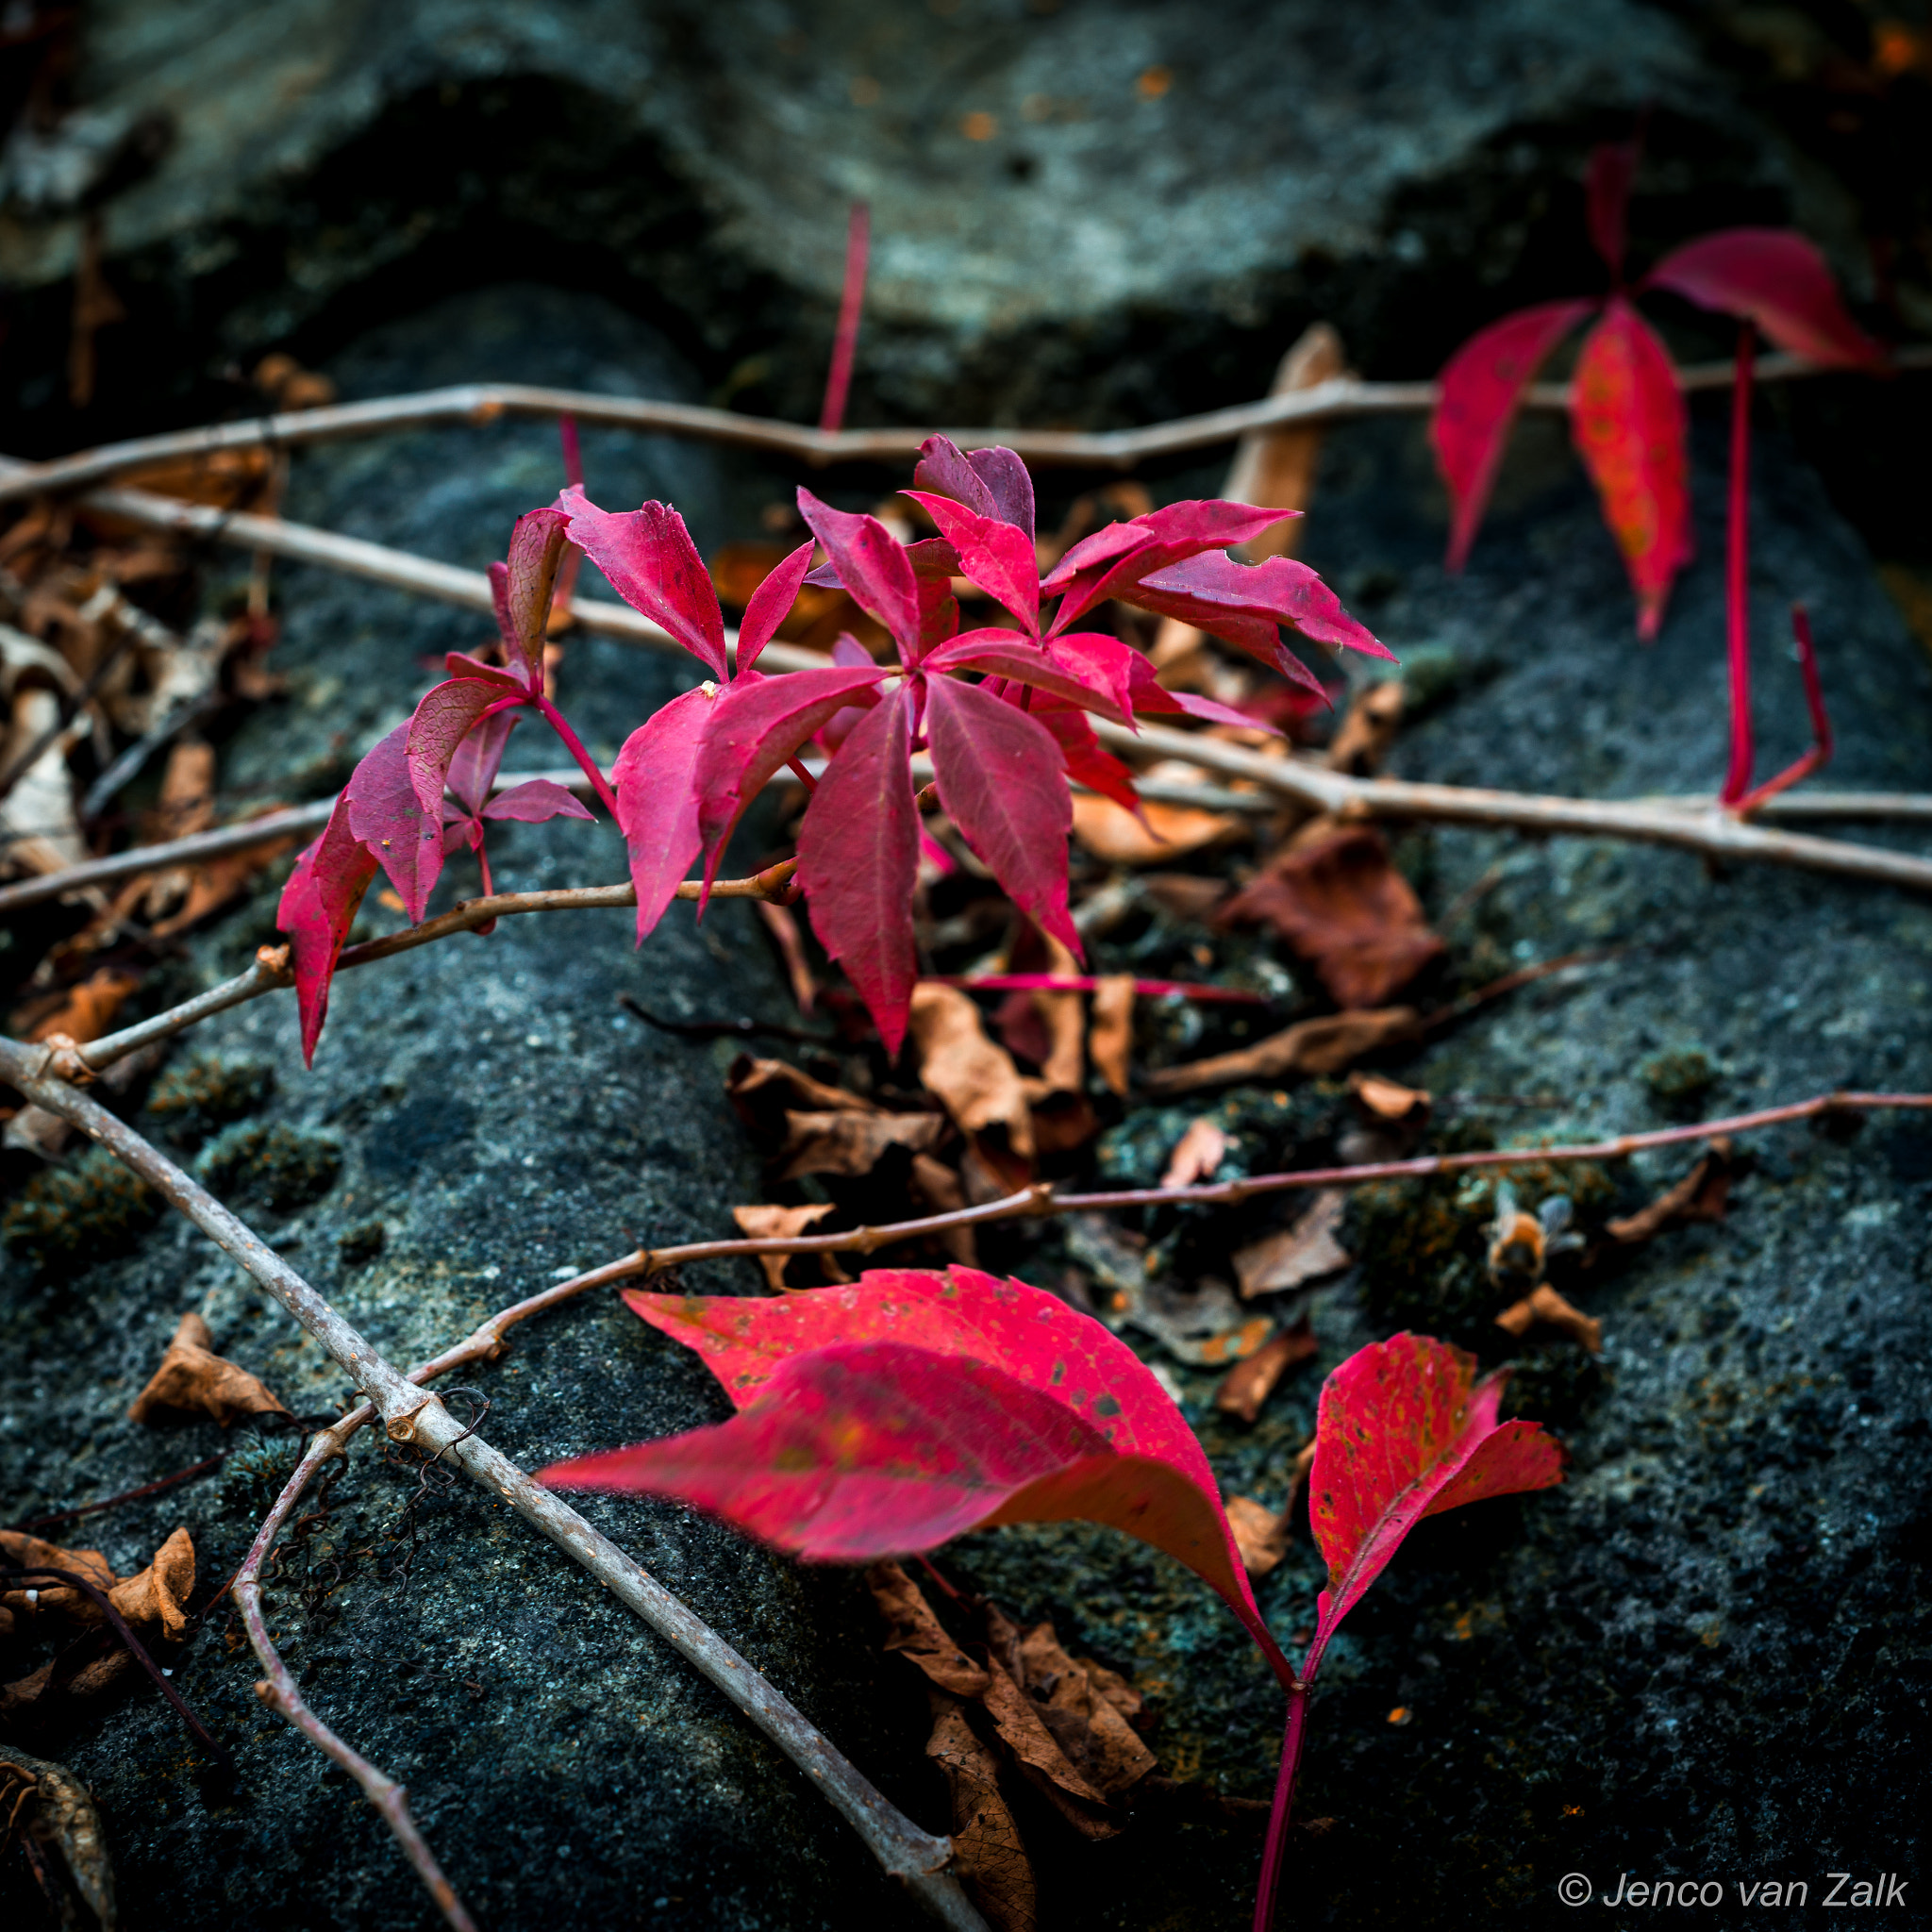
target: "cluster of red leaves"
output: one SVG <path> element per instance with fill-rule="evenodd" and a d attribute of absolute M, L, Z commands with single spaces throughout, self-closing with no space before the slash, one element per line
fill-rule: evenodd
<path fill-rule="evenodd" d="M 1640 637 L 1656 636 L 1674 578 L 1692 554 L 1685 403 L 1669 350 L 1633 304 L 1642 291 L 1664 290 L 1755 326 L 1781 347 L 1828 366 L 1880 371 L 1888 364 L 1883 347 L 1860 332 L 1842 306 L 1828 267 L 1815 246 L 1795 232 L 1754 226 L 1718 231 L 1671 251 L 1632 287 L 1624 277 L 1626 210 L 1639 151 L 1631 143 L 1602 146 L 1592 155 L 1588 182 L 1589 233 L 1614 284 L 1607 298 L 1560 300 L 1524 308 L 1481 330 L 1457 351 L 1443 371 L 1431 436 L 1454 504 L 1448 564 L 1459 571 L 1474 540 L 1524 391 L 1557 346 L 1587 317 L 1597 315 L 1574 367 L 1571 410 L 1573 439 L 1593 480 L 1638 599 Z"/>

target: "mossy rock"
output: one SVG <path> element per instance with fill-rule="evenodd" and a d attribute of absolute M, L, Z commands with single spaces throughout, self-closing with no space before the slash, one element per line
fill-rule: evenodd
<path fill-rule="evenodd" d="M 319 1199 L 332 1188 L 341 1168 L 341 1148 L 335 1141 L 281 1124 L 249 1123 L 228 1127 L 208 1145 L 196 1164 L 197 1176 L 218 1195 L 253 1197 L 278 1210 L 298 1208 Z"/>
<path fill-rule="evenodd" d="M 218 1127 L 258 1112 L 275 1092 L 275 1074 L 270 1064 L 251 1058 L 202 1054 L 167 1068 L 155 1082 L 147 1101 L 147 1112 L 159 1118 L 175 1138 L 195 1144 Z"/>
<path fill-rule="evenodd" d="M 90 1146 L 71 1166 L 48 1170 L 33 1177 L 0 1219 L 0 1236 L 44 1272 L 62 1264 L 80 1266 L 127 1251 L 159 1208 L 154 1191 L 105 1150 Z"/>

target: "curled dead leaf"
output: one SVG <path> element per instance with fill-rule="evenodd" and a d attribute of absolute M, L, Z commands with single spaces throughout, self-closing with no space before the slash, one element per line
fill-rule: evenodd
<path fill-rule="evenodd" d="M 1200 1117 L 1191 1122 L 1171 1155 L 1159 1185 L 1164 1188 L 1187 1187 L 1211 1177 L 1227 1152 L 1227 1136 L 1210 1117 Z"/>
<path fill-rule="evenodd" d="M 908 1189 L 915 1203 L 929 1214 L 954 1213 L 968 1205 L 966 1191 L 959 1174 L 928 1154 L 914 1154 L 908 1176 Z M 976 1243 L 972 1226 L 954 1226 L 940 1232 L 938 1239 L 950 1259 L 967 1266 L 976 1266 Z"/>
<path fill-rule="evenodd" d="M 1402 681 L 1391 678 L 1374 685 L 1355 698 L 1330 741 L 1326 759 L 1331 770 L 1354 775 L 1370 775 L 1380 770 L 1393 743 L 1406 703 Z"/>
<path fill-rule="evenodd" d="M 1605 1230 L 1611 1241 L 1623 1245 L 1633 1245 L 1648 1240 L 1670 1226 L 1695 1222 L 1722 1222 L 1735 1174 L 1733 1144 L 1727 1137 L 1717 1136 L 1688 1174 L 1637 1214 L 1609 1222 Z"/>
<path fill-rule="evenodd" d="M 1075 1658 L 1063 1650 L 1051 1621 L 1043 1621 L 1013 1641 L 1008 1654 L 1016 1675 L 1070 1762 L 1074 1763 L 1090 1784 L 1111 1797 L 1119 1797 L 1153 1770 L 1158 1759 L 1130 1724 L 1144 1701 L 1124 1678 L 1090 1659 Z"/>
<path fill-rule="evenodd" d="M 1415 892 L 1391 864 L 1384 840 L 1371 828 L 1353 824 L 1282 851 L 1220 911 L 1218 924 L 1261 924 L 1272 927 L 1313 968 L 1339 1004 L 1347 1008 L 1373 1008 L 1406 985 L 1445 950 L 1442 941 L 1428 928 Z"/>
<path fill-rule="evenodd" d="M 240 1418 L 259 1413 L 288 1414 L 285 1406 L 254 1375 L 212 1352 L 209 1326 L 197 1311 L 184 1313 L 158 1370 L 128 1410 L 130 1421 L 154 1424 L 172 1413 L 199 1412 L 211 1416 L 225 1427 Z"/>
<path fill-rule="evenodd" d="M 773 1205 L 738 1206 L 731 1209 L 733 1221 L 743 1234 L 752 1239 L 786 1239 L 807 1233 L 833 1208 L 830 1203 L 790 1208 Z M 786 1280 L 786 1270 L 796 1257 L 780 1255 L 764 1255 L 757 1257 L 774 1292 L 782 1291 L 792 1285 Z M 851 1280 L 831 1253 L 811 1257 L 833 1283 Z"/>
<path fill-rule="evenodd" d="M 1374 1010 L 1354 1010 L 1300 1022 L 1246 1048 L 1153 1073 L 1144 1083 L 1153 1093 L 1166 1095 L 1248 1080 L 1276 1080 L 1294 1075 L 1329 1076 L 1374 1053 L 1420 1040 L 1423 1031 L 1415 1008 L 1400 1007 Z"/>
<path fill-rule="evenodd" d="M 1514 1336 L 1523 1337 L 1537 1323 L 1568 1336 L 1592 1355 L 1602 1353 L 1602 1323 L 1576 1308 L 1546 1282 L 1496 1316 L 1496 1324 Z"/>
<path fill-rule="evenodd" d="M 937 1114 L 858 1113 L 851 1111 L 794 1112 L 785 1114 L 786 1136 L 774 1158 L 777 1178 L 789 1180 L 812 1173 L 855 1176 L 870 1174 L 889 1150 L 903 1147 L 916 1154 L 929 1152 L 946 1136 L 946 1121 Z"/>
<path fill-rule="evenodd" d="M 0 1818 L 5 1820 L 4 1837 L 23 1831 L 40 1847 L 43 1864 L 47 1850 L 56 1852 L 80 1900 L 103 1932 L 111 1932 L 116 1923 L 113 1878 L 99 1814 L 90 1792 L 66 1766 L 30 1756 L 14 1744 L 0 1745 Z M 76 1924 L 69 1901 L 60 1901 L 62 1924 Z"/>
<path fill-rule="evenodd" d="M 1031 1116 L 1019 1073 L 1010 1056 L 987 1036 L 976 1005 L 959 990 L 927 982 L 915 987 L 910 1005 L 909 1032 L 924 1087 L 943 1103 L 956 1126 L 976 1140 L 996 1133 L 1004 1137 L 1004 1149 L 1022 1161 L 1031 1161 L 1035 1149 Z"/>
<path fill-rule="evenodd" d="M 1263 1405 L 1288 1369 L 1317 1355 L 1319 1347 L 1306 1313 L 1295 1324 L 1279 1332 L 1256 1352 L 1231 1369 L 1215 1391 L 1215 1407 L 1250 1424 L 1256 1420 Z"/>
<path fill-rule="evenodd" d="M 0 1564 L 12 1569 L 58 1568 L 83 1576 L 104 1591 L 111 1590 L 118 1579 L 100 1550 L 69 1549 L 23 1532 L 0 1531 Z M 0 1637 L 10 1633 L 17 1626 L 47 1617 L 81 1618 L 88 1611 L 98 1622 L 98 1613 L 84 1593 L 67 1585 L 50 1583 L 8 1591 L 0 1599 Z"/>
<path fill-rule="evenodd" d="M 1099 979 L 1091 998 L 1088 1053 L 1096 1071 L 1111 1092 L 1124 1097 L 1129 1088 L 1135 984 L 1132 974 L 1109 974 Z"/>
<path fill-rule="evenodd" d="M 787 1138 L 786 1117 L 791 1111 L 874 1113 L 881 1110 L 874 1103 L 844 1089 L 826 1085 L 783 1060 L 740 1056 L 726 1075 L 726 1093 L 741 1123 L 760 1146 L 770 1148 Z"/>
<path fill-rule="evenodd" d="M 1352 1258 L 1337 1239 L 1349 1197 L 1344 1190 L 1320 1190 L 1290 1226 L 1239 1250 L 1232 1257 L 1241 1296 L 1249 1300 L 1260 1294 L 1290 1291 L 1350 1265 Z"/>
<path fill-rule="evenodd" d="M 960 1697 L 979 1698 L 991 1685 L 989 1670 L 967 1656 L 941 1626 L 922 1591 L 898 1562 L 878 1562 L 866 1571 L 866 1582 L 889 1630 L 883 1648 L 906 1656 L 940 1689 Z"/>
<path fill-rule="evenodd" d="M 193 1589 L 196 1571 L 195 1552 L 188 1529 L 177 1526 L 143 1571 L 113 1587 L 108 1593 L 116 1610 L 139 1633 L 152 1631 L 167 1641 L 178 1641 L 187 1634 L 188 1604 Z"/>
<path fill-rule="evenodd" d="M 1251 1578 L 1259 1578 L 1277 1567 L 1286 1556 L 1289 1537 L 1289 1519 L 1286 1510 L 1278 1515 L 1253 1498 L 1240 1495 L 1229 1500 L 1225 1509 L 1242 1564 Z"/>
<path fill-rule="evenodd" d="M 1140 817 L 1098 793 L 1075 792 L 1073 798 L 1073 837 L 1092 857 L 1109 864 L 1136 866 L 1168 863 L 1180 857 L 1248 836 L 1249 827 L 1236 816 L 1143 799 Z M 1147 775 L 1174 775 L 1174 772 L 1157 764 Z M 1196 775 L 1196 767 L 1176 767 L 1190 777 Z"/>

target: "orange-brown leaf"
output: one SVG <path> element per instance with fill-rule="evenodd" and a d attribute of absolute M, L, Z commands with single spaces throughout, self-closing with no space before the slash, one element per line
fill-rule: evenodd
<path fill-rule="evenodd" d="M 285 1406 L 254 1375 L 212 1352 L 208 1324 L 195 1311 L 184 1313 L 157 1372 L 129 1408 L 129 1420 L 143 1424 L 158 1423 L 174 1414 L 199 1412 L 211 1416 L 225 1427 L 237 1419 L 258 1413 L 288 1414 Z"/>

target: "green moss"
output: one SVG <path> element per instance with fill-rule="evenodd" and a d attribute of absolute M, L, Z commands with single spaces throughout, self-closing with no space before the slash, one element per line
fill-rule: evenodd
<path fill-rule="evenodd" d="M 1686 1116 L 1693 1114 L 1717 1082 L 1718 1074 L 1706 1054 L 1694 1049 L 1667 1052 L 1651 1058 L 1641 1070 L 1642 1079 L 1657 1104 L 1670 1113 Z"/>
<path fill-rule="evenodd" d="M 159 1202 L 151 1190 L 104 1149 L 91 1147 L 70 1166 L 49 1170 L 33 1177 L 0 1219 L 0 1236 L 42 1271 L 63 1265 L 83 1266 L 128 1249 L 158 1209 Z"/>
<path fill-rule="evenodd" d="M 274 1070 L 266 1063 L 250 1058 L 215 1056 L 199 1056 L 168 1068 L 156 1082 L 147 1101 L 147 1110 L 160 1119 L 177 1138 L 195 1143 L 220 1126 L 259 1111 L 274 1092 Z"/>
<path fill-rule="evenodd" d="M 257 1513 L 272 1505 L 283 1489 L 301 1457 L 302 1438 L 293 1432 L 277 1438 L 264 1438 L 234 1451 L 222 1470 L 223 1500 L 234 1507 Z"/>
<path fill-rule="evenodd" d="M 250 1194 L 276 1208 L 294 1208 L 319 1198 L 332 1187 L 341 1170 L 341 1155 L 338 1142 L 276 1123 L 239 1124 L 226 1129 L 207 1148 L 196 1164 L 198 1177 L 217 1194 Z"/>

